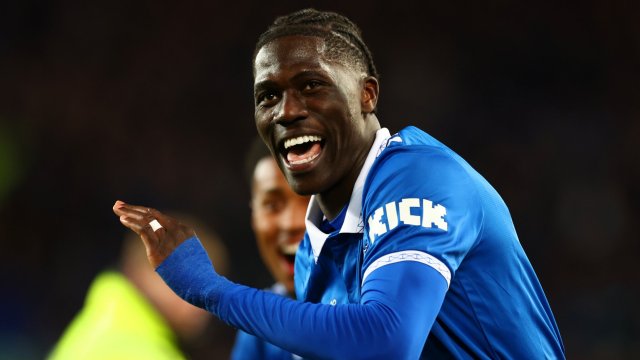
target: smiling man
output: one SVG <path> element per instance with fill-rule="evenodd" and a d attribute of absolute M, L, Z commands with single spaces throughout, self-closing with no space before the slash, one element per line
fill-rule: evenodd
<path fill-rule="evenodd" d="M 379 124 L 375 111 L 379 93 L 378 73 L 358 28 L 342 15 L 308 9 L 277 19 L 258 41 L 254 58 L 255 118 L 258 130 L 292 188 L 299 194 L 313 194 L 306 216 L 306 235 L 296 254 L 295 288 L 298 301 L 235 284 L 217 275 L 191 229 L 153 209 L 116 202 L 114 210 L 122 223 L 140 235 L 149 250 L 149 261 L 176 293 L 197 306 L 204 307 L 230 324 L 299 355 L 310 358 L 416 359 L 421 358 L 498 359 L 537 359 L 564 358 L 564 349 L 556 323 L 537 277 L 520 244 L 506 205 L 487 181 L 453 151 L 423 131 L 410 126 L 393 135 Z"/>

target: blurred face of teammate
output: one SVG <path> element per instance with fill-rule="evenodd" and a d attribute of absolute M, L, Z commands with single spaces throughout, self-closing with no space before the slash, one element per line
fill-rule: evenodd
<path fill-rule="evenodd" d="M 309 197 L 296 194 L 290 187 L 272 157 L 268 156 L 259 161 L 254 171 L 252 185 L 252 226 L 255 233 L 260 254 L 267 267 L 276 281 L 284 285 L 290 294 L 294 294 L 294 285 L 293 278 L 295 253 L 305 231 L 305 216 Z"/>
<path fill-rule="evenodd" d="M 361 71 L 340 62 L 327 60 L 324 55 L 324 41 L 318 37 L 304 36 L 285 36 L 268 43 L 258 51 L 254 65 L 254 77 L 255 118 L 258 131 L 272 152 L 292 188 L 299 194 L 329 194 L 340 199 L 340 208 L 346 202 L 375 136 L 375 131 L 379 126 L 377 122 L 369 121 L 364 115 L 373 112 L 377 98 L 377 81 Z"/>

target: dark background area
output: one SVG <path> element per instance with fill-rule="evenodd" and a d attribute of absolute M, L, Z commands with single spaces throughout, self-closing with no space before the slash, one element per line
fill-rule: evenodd
<path fill-rule="evenodd" d="M 429 2 L 219 2 L 161 3 L 150 1 L 23 1 L 0 2 L 0 358 L 35 359 L 44 357 L 83 302 L 86 290 L 94 275 L 115 260 L 124 230 L 110 209 L 116 199 L 191 214 L 207 222 L 229 247 L 232 280 L 257 287 L 267 287 L 271 281 L 256 252 L 249 222 L 249 192 L 242 173 L 244 153 L 254 136 L 251 61 L 254 43 L 273 18 L 307 6 L 344 13 L 360 25 L 381 74 L 380 120 L 392 133 L 409 124 L 421 127 L 462 155 L 496 187 L 509 206 L 522 243 L 544 287 L 562 333 L 569 359 L 640 358 L 639 236 L 632 228 L 640 216 L 638 183 L 640 179 L 640 3 L 633 1 L 585 1 L 575 4 L 527 5 L 513 1 Z M 212 359 L 227 357 L 224 337 L 208 350 Z"/>

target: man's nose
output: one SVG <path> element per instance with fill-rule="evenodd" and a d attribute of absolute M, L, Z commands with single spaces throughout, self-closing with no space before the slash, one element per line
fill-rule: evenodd
<path fill-rule="evenodd" d="M 277 112 L 275 118 L 276 123 L 280 124 L 285 126 L 296 121 L 304 119 L 308 116 L 306 105 L 299 92 L 292 90 L 283 92 L 282 98 L 278 105 Z"/>

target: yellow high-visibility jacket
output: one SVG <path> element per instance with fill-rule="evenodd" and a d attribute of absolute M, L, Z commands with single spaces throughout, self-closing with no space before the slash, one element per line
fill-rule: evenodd
<path fill-rule="evenodd" d="M 49 360 L 69 360 L 78 359 L 87 360 L 168 359 L 186 359 L 178 347 L 175 334 L 163 318 L 133 285 L 120 273 L 113 271 L 105 271 L 98 275 L 91 285 L 83 308 L 68 326 L 63 335 L 49 356 Z"/>

